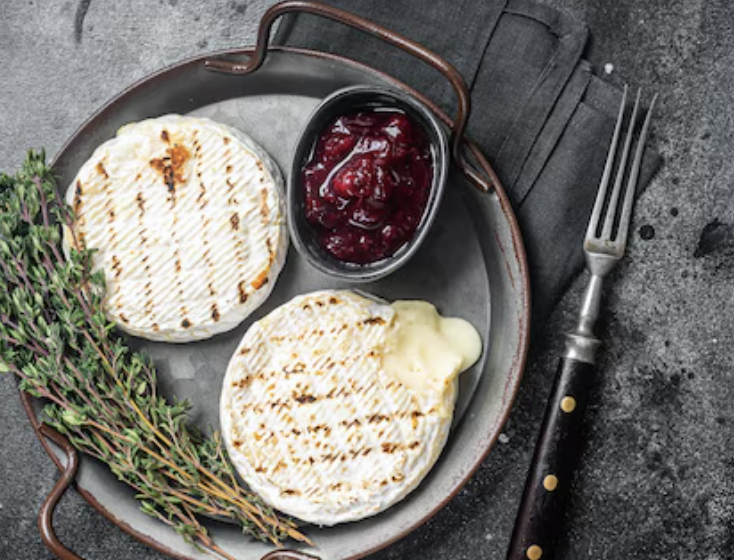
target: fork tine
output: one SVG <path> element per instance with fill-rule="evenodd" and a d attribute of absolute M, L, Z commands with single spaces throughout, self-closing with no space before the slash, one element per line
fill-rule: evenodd
<path fill-rule="evenodd" d="M 619 224 L 618 237 L 617 242 L 622 249 L 625 249 L 628 234 L 632 208 L 634 200 L 634 194 L 636 189 L 642 158 L 646 144 L 651 116 L 658 96 L 656 94 L 653 98 L 648 108 L 641 132 L 637 142 L 635 155 L 626 190 L 624 203 Z"/>
<path fill-rule="evenodd" d="M 628 92 L 628 86 L 625 85 L 617 119 L 604 170 L 600 183 L 592 214 L 589 223 L 586 235 L 586 239 L 591 239 L 596 237 L 596 232 L 601 216 L 606 196 L 607 189 L 610 179 L 621 129 Z"/>
<path fill-rule="evenodd" d="M 615 178 L 614 187 L 610 199 L 601 236 L 602 240 L 606 240 L 611 241 L 614 221 L 617 214 L 617 208 L 622 188 L 623 180 L 631 145 L 639 108 L 641 96 L 641 90 L 638 90 L 632 114 L 630 119 L 623 149 L 620 159 Z"/>

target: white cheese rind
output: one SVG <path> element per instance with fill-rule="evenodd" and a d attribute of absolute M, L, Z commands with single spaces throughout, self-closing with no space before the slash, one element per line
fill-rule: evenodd
<path fill-rule="evenodd" d="M 299 519 L 323 526 L 365 518 L 381 512 L 409 494 L 429 472 L 445 444 L 449 432 L 456 395 L 456 379 L 446 379 L 443 387 L 427 391 L 412 391 L 382 369 L 382 357 L 395 314 L 392 307 L 346 291 L 321 291 L 297 297 L 250 326 L 228 368 L 223 385 L 220 414 L 221 430 L 234 466 L 251 488 L 272 506 Z"/>
<path fill-rule="evenodd" d="M 207 119 L 170 115 L 124 126 L 117 137 L 101 145 L 81 169 L 67 192 L 66 201 L 75 209 L 74 238 L 82 246 L 94 248 L 93 267 L 106 273 L 105 312 L 123 331 L 152 340 L 182 342 L 204 339 L 236 327 L 267 299 L 284 264 L 288 241 L 285 219 L 284 185 L 280 172 L 270 157 L 242 132 Z"/>

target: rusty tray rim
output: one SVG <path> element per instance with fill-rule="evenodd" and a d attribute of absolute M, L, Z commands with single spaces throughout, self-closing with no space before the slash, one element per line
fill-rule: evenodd
<path fill-rule="evenodd" d="M 521 383 L 527 359 L 530 341 L 531 302 L 529 274 L 526 254 L 518 222 L 508 198 L 496 174 L 477 145 L 464 136 L 464 146 L 491 180 L 493 189 L 488 195 L 496 196 L 510 227 L 513 247 L 520 272 L 523 314 L 520 318 L 519 346 L 514 358 L 512 370 L 516 371 L 515 380 L 510 392 L 504 395 L 502 399 L 509 402 L 499 425 L 504 425 L 509 417 Z M 83 133 L 98 115 L 136 91 L 140 87 L 152 81 L 164 79 L 170 71 L 220 57 L 251 57 L 256 51 L 256 47 L 239 47 L 219 50 L 193 56 L 163 67 L 143 77 L 118 93 L 102 105 L 73 132 L 50 161 L 52 169 L 59 155 L 64 153 L 76 137 Z M 411 87 L 383 71 L 344 56 L 305 48 L 273 45 L 267 48 L 272 51 L 295 54 L 335 62 L 372 75 L 414 96 L 429 107 L 447 126 L 452 127 L 455 122 L 432 101 Z M 499 430 L 476 462 L 454 489 L 433 509 L 421 517 L 404 531 L 382 542 L 378 546 L 344 560 L 353 560 L 374 553 L 402 539 L 436 515 L 465 485 L 474 474 L 496 443 Z M 75 481 L 71 483 L 82 497 L 101 515 L 137 540 L 159 552 L 181 560 L 190 560 L 189 556 L 182 555 L 156 540 L 136 530 L 125 521 L 114 516 L 89 492 L 81 489 Z M 22 405 L 37 437 L 57 468 L 63 473 L 72 461 L 67 457 L 66 466 L 53 450 L 48 438 L 43 432 L 42 425 L 33 408 L 34 398 L 19 390 Z M 292 551 L 275 549 L 272 553 L 266 555 L 262 560 L 303 560 L 315 557 Z M 70 559 L 79 557 L 71 553 Z"/>

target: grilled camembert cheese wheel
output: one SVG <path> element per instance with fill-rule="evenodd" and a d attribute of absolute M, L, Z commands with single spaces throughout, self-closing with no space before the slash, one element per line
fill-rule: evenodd
<path fill-rule="evenodd" d="M 104 271 L 106 280 L 105 311 L 124 331 L 153 340 L 180 342 L 203 339 L 235 327 L 267 298 L 284 263 L 287 246 L 282 178 L 275 164 L 263 150 L 241 132 L 206 119 L 171 115 L 124 126 L 115 138 L 101 145 L 82 167 L 66 195 L 76 214 L 72 232 L 67 232 L 66 242 L 95 249 L 93 267 Z"/>
<path fill-rule="evenodd" d="M 398 302 L 388 305 L 348 291 L 323 291 L 297 297 L 250 326 L 229 366 L 224 382 L 221 406 L 221 430 L 234 465 L 253 491 L 275 508 L 307 522 L 324 525 L 357 520 L 378 513 L 405 497 L 420 483 L 439 456 L 449 433 L 456 396 L 458 373 L 473 364 L 482 352 L 478 332 L 464 320 L 442 318 L 433 306 L 425 302 Z"/>

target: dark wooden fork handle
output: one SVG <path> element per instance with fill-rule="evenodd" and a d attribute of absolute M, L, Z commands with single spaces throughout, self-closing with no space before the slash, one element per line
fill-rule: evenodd
<path fill-rule="evenodd" d="M 554 556 L 554 550 L 564 512 L 564 504 L 579 455 L 580 429 L 595 365 L 565 357 L 560 360 L 556 378 L 546 411 L 515 525 L 506 560 L 551 560 Z"/>

